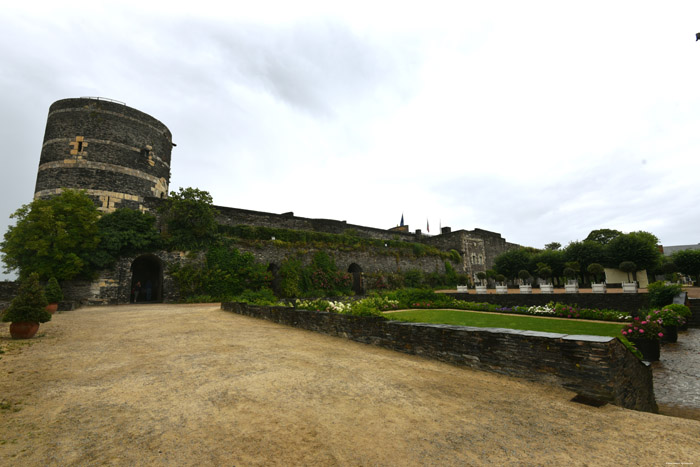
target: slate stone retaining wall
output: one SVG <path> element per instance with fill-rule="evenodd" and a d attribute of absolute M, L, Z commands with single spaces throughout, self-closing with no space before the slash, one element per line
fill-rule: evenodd
<path fill-rule="evenodd" d="M 635 316 L 639 309 L 649 306 L 648 294 L 643 293 L 633 294 L 623 294 L 619 293 L 601 294 L 583 293 L 571 294 L 477 294 L 472 293 L 446 293 L 456 299 L 474 302 L 492 303 L 506 307 L 521 306 L 538 306 L 545 305 L 550 302 L 557 302 L 569 305 L 577 305 L 584 308 L 613 309 L 628 312 Z"/>
<path fill-rule="evenodd" d="M 651 367 L 637 359 L 618 339 L 598 336 L 576 336 L 539 332 L 388 321 L 378 317 L 362 317 L 281 307 L 256 306 L 232 302 L 222 304 L 222 309 L 295 327 L 435 359 L 454 364 L 560 386 L 585 396 L 635 410 L 657 412 L 654 394 Z"/>

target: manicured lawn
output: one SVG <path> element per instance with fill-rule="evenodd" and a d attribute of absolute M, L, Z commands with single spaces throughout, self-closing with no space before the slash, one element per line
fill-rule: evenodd
<path fill-rule="evenodd" d="M 601 323 L 582 320 L 556 319 L 550 319 L 526 316 L 476 312 L 467 312 L 451 310 L 411 310 L 392 313 L 386 315 L 388 319 L 412 322 L 446 324 L 479 327 L 510 328 L 508 329 L 528 330 L 576 335 L 592 335 L 618 337 L 622 338 L 620 331 L 625 323 Z"/>

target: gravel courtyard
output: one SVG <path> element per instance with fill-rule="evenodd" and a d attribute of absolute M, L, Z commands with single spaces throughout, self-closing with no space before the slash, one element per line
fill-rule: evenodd
<path fill-rule="evenodd" d="M 518 465 L 664 465 L 668 463 L 700 463 L 700 421 L 630 411 L 609 405 L 597 409 L 572 402 L 573 392 L 450 365 L 220 311 L 218 304 L 192 305 L 150 305 L 85 308 L 55 315 L 53 321 L 41 325 L 38 338 L 27 341 L 11 341 L 7 323 L 0 324 L 0 465 L 453 465 L 503 463 Z"/>

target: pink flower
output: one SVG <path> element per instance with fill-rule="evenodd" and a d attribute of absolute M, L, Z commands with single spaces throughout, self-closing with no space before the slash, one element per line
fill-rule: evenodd
<path fill-rule="evenodd" d="M 660 337 L 663 337 L 663 333 L 659 332 L 661 333 L 658 333 L 659 338 Z"/>
<path fill-rule="evenodd" d="M 647 321 L 642 321 L 641 323 L 642 325 L 647 324 Z"/>
<path fill-rule="evenodd" d="M 644 333 L 644 330 L 643 329 L 639 329 L 640 334 L 641 333 Z"/>

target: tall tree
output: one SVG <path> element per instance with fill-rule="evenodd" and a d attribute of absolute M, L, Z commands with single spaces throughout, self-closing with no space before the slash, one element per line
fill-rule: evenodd
<path fill-rule="evenodd" d="M 161 210 L 167 227 L 166 239 L 173 248 L 185 250 L 194 250 L 203 248 L 211 243 L 216 237 L 217 231 L 216 210 L 213 206 L 213 199 L 208 192 L 194 188 L 179 188 L 178 192 L 172 192 Z"/>
<path fill-rule="evenodd" d="M 676 265 L 678 271 L 689 276 L 695 276 L 700 283 L 700 250 L 680 250 L 682 251 L 677 251 L 672 254 L 673 263 Z"/>
<path fill-rule="evenodd" d="M 157 248 L 160 243 L 160 235 L 155 226 L 156 219 L 153 215 L 130 209 L 123 208 L 102 216 L 98 222 L 99 234 L 101 238 L 98 249 L 91 259 L 97 267 L 107 267 L 121 256 L 135 255 L 142 252 L 151 251 Z"/>
<path fill-rule="evenodd" d="M 622 232 L 614 229 L 598 229 L 590 232 L 588 236 L 585 240 L 593 241 L 601 244 L 605 245 L 617 237 L 623 234 Z"/>
<path fill-rule="evenodd" d="M 65 190 L 60 194 L 47 200 L 38 199 L 18 209 L 11 217 L 16 219 L 16 224 L 8 229 L 0 246 L 7 272 L 18 270 L 21 279 L 25 279 L 32 273 L 37 273 L 42 280 L 47 280 L 53 276 L 60 280 L 68 280 L 79 276 L 88 277 L 91 271 L 89 258 L 94 252 L 100 240 L 97 223 L 99 214 L 92 200 L 83 191 Z"/>
<path fill-rule="evenodd" d="M 526 248 L 518 248 L 509 250 L 501 254 L 494 259 L 494 268 L 496 272 L 502 274 L 508 278 L 513 279 L 517 278 L 519 270 L 528 269 L 530 260 L 531 253 Z"/>
<path fill-rule="evenodd" d="M 620 235 L 611 240 L 606 246 L 606 259 L 608 267 L 617 268 L 621 262 L 630 261 L 635 263 L 639 270 L 652 270 L 657 267 L 661 258 L 661 254 L 657 245 L 658 241 L 657 237 L 647 232 L 641 231 Z"/>

